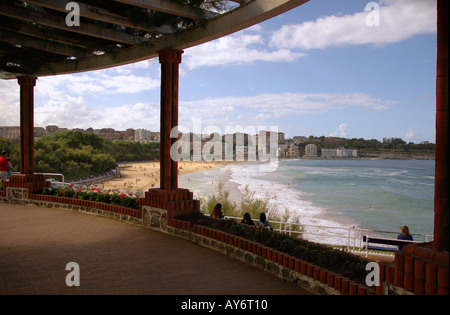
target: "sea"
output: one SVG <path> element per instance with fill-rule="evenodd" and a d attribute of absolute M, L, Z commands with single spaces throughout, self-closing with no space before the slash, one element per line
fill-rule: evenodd
<path fill-rule="evenodd" d="M 364 230 L 373 231 L 361 233 L 387 237 L 396 237 L 402 225 L 407 225 L 416 240 L 427 241 L 433 233 L 434 217 L 434 174 L 435 162 L 431 160 L 388 160 L 344 159 L 281 159 L 269 163 L 249 162 L 230 163 L 222 167 L 184 175 L 179 177 L 179 187 L 189 188 L 197 199 L 205 199 L 217 190 L 219 182 L 223 184 L 224 189 L 230 192 L 230 198 L 238 203 L 245 187 L 253 191 L 256 198 L 267 198 L 275 212 L 268 214 L 269 218 L 283 216 L 285 220 L 304 225 L 305 238 L 315 241 L 325 243 L 347 244 L 347 235 L 355 230 Z M 329 230 L 333 230 L 334 234 L 324 232 Z"/>

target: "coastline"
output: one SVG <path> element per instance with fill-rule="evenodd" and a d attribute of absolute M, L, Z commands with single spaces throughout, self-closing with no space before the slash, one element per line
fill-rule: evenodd
<path fill-rule="evenodd" d="M 387 228 L 383 219 L 393 211 L 386 212 L 385 205 L 376 206 L 371 199 L 360 199 L 365 195 L 351 196 L 350 200 L 354 200 L 361 206 L 354 212 L 344 212 L 352 209 L 335 207 L 337 204 L 324 203 L 321 196 L 321 202 L 317 202 L 316 197 L 321 195 L 308 190 L 298 189 L 297 184 L 283 165 L 291 165 L 290 161 L 307 161 L 308 159 L 285 158 L 287 159 L 279 159 L 277 165 L 273 165 L 256 161 L 198 162 L 187 161 L 179 163 L 180 173 L 178 180 L 179 187 L 188 189 L 194 193 L 194 198 L 203 202 L 211 195 L 217 192 L 218 183 L 223 183 L 223 191 L 229 192 L 229 200 L 240 206 L 243 196 L 242 190 L 247 184 L 251 191 L 255 192 L 255 198 L 263 198 L 266 193 L 271 194 L 270 204 L 275 205 L 278 211 L 269 215 L 273 221 L 275 217 L 289 215 L 288 221 L 301 223 L 307 226 L 320 226 L 337 232 L 342 230 L 346 237 L 348 227 L 358 228 L 375 222 L 376 226 L 366 228 L 375 230 L 396 231 L 396 226 Z M 124 191 L 133 189 L 138 191 L 141 187 L 136 186 L 135 173 L 145 174 L 146 179 L 136 182 L 144 186 L 141 191 L 152 188 L 151 183 L 159 183 L 159 162 L 152 162 L 148 163 L 131 163 L 121 170 L 128 176 L 103 183 L 103 186 L 114 185 Z M 397 224 L 406 222 L 417 232 L 422 233 L 414 220 L 414 214 L 412 213 Z M 387 180 L 402 180 L 395 176 L 402 175 L 394 169 L 387 171 L 383 177 Z M 316 235 L 312 235 L 305 238 L 326 243 L 332 239 L 324 239 Z M 350 178 L 352 182 L 356 179 L 367 178 L 365 172 L 362 177 L 358 176 Z M 365 164 L 371 160 L 375 161 L 380 159 L 359 159 Z M 313 159 L 325 161 L 340 160 L 345 159 Z M 342 181 L 341 177 L 336 178 L 330 177 L 331 180 Z M 393 167 L 397 164 L 403 165 L 403 162 L 397 160 Z M 336 197 L 347 195 L 343 192 L 340 192 Z M 359 220 L 362 219 L 370 219 L 365 223 Z M 128 180 L 130 184 L 124 185 L 124 181 Z M 380 173 L 374 173 L 378 179 Z M 336 244 L 341 242 L 333 239 Z M 339 232 L 338 239 L 342 238 Z M 312 174 L 303 176 L 315 176 Z M 317 234 L 313 230 L 312 234 Z M 350 186 L 354 188 L 359 186 Z"/>
<path fill-rule="evenodd" d="M 136 193 L 137 192 L 141 192 L 152 188 L 156 188 L 160 186 L 160 164 L 158 160 L 154 162 L 147 162 L 125 163 L 119 165 L 120 171 L 120 177 L 108 180 L 97 185 L 107 190 L 109 189 Z M 202 162 L 192 161 L 180 161 L 178 164 L 179 177 L 189 174 L 224 166 L 230 163 L 226 161 L 212 161 L 208 162 L 200 161 Z"/>

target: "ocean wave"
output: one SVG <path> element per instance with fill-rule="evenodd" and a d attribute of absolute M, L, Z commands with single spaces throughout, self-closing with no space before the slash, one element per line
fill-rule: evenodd
<path fill-rule="evenodd" d="M 310 194 L 297 189 L 290 183 L 286 181 L 285 176 L 280 176 L 279 171 L 274 171 L 272 179 L 267 179 L 265 172 L 261 172 L 259 165 L 240 165 L 232 168 L 230 172 L 230 180 L 238 185 L 238 189 L 243 192 L 246 186 L 251 191 L 255 193 L 255 197 L 260 198 L 269 198 L 269 204 L 275 206 L 277 210 L 277 216 L 281 217 L 286 213 L 289 218 L 287 222 L 298 223 L 304 226 L 304 237 L 309 240 L 317 242 L 335 244 L 341 244 L 345 243 L 348 232 L 347 228 L 355 226 L 356 222 L 352 219 L 342 218 L 339 220 L 334 216 L 329 216 L 329 209 L 317 205 L 312 202 L 302 198 Z M 327 235 L 319 234 L 318 230 L 328 229 Z M 330 236 L 335 233 L 335 236 Z"/>

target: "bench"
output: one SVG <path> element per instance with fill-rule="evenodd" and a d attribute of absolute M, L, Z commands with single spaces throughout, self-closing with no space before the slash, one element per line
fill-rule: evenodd
<path fill-rule="evenodd" d="M 366 259 L 368 256 L 368 250 L 372 250 L 385 251 L 393 252 L 398 251 L 398 246 L 401 246 L 413 243 L 418 243 L 414 241 L 413 241 L 394 239 L 387 238 L 373 237 L 369 237 L 368 235 L 364 235 L 363 237 L 363 241 L 365 244 L 362 248 L 366 250 Z M 397 247 L 378 246 L 374 246 L 369 244 L 377 244 L 395 246 Z"/>

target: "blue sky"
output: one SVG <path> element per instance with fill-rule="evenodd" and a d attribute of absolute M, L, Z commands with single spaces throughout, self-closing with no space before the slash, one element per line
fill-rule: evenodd
<path fill-rule="evenodd" d="M 335 136 L 381 140 L 385 137 L 399 137 L 408 142 L 435 141 L 436 20 L 436 0 L 393 0 L 375 1 L 379 6 L 379 26 L 368 26 L 365 19 L 372 13 L 364 10 L 370 1 L 354 0 L 312 0 L 295 9 L 245 30 L 202 45 L 185 50 L 180 70 L 179 123 L 190 130 L 196 129 L 206 133 L 213 129 L 225 132 L 227 127 L 265 129 L 275 126 L 289 138 L 295 136 Z M 154 131 L 159 131 L 160 64 L 157 59 L 105 70 L 39 78 L 35 90 L 35 126 L 57 125 L 68 128 L 114 128 L 118 130 L 143 128 Z M 0 125 L 19 125 L 19 88 L 16 80 L 0 81 L 1 107 Z"/>

